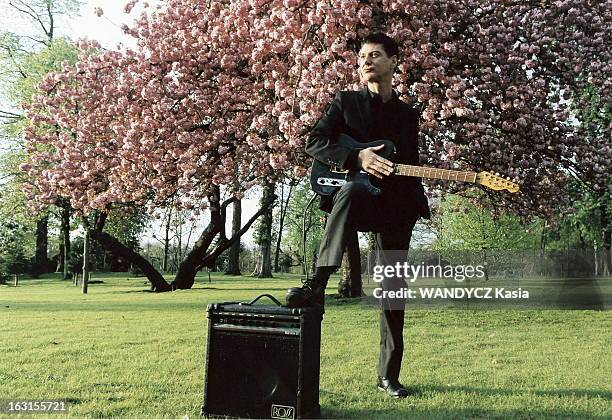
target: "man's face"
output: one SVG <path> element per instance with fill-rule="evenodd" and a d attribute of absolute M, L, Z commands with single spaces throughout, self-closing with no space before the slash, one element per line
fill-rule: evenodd
<path fill-rule="evenodd" d="M 382 44 L 372 44 L 366 43 L 361 48 L 358 55 L 359 73 L 363 81 L 368 82 L 379 82 L 387 78 L 391 78 L 394 69 L 397 63 L 397 56 L 388 57 L 384 49 Z"/>

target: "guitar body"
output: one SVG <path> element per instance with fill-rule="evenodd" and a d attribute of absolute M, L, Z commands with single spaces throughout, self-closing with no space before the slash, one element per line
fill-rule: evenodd
<path fill-rule="evenodd" d="M 313 191 L 322 196 L 330 196 L 348 182 L 356 182 L 364 184 L 373 195 L 377 195 L 381 193 L 382 186 L 381 181 L 375 177 L 371 177 L 368 173 L 358 170 L 344 170 L 341 168 L 333 168 L 315 159 L 311 167 L 310 181 Z M 386 146 L 375 153 L 390 160 L 395 150 L 393 142 L 389 140 L 379 140 L 366 143 L 362 143 L 345 134 L 340 134 L 337 141 L 341 145 L 354 150 L 360 150 L 381 145 Z"/>

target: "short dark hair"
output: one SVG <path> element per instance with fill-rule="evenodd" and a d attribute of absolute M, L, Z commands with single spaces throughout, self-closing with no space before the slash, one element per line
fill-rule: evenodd
<path fill-rule="evenodd" d="M 374 33 L 367 36 L 362 40 L 361 45 L 362 46 L 365 44 L 381 44 L 383 47 L 388 57 L 392 57 L 394 55 L 399 55 L 399 49 L 398 45 L 392 38 L 385 34 L 380 32 L 378 33 Z"/>

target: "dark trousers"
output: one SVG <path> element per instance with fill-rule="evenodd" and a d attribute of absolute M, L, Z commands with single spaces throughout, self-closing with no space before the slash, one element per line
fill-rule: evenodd
<path fill-rule="evenodd" d="M 333 196 L 333 207 L 327 221 L 318 254 L 317 267 L 340 266 L 344 250 L 350 238 L 357 231 L 370 231 L 375 232 L 377 248 L 381 250 L 401 250 L 406 252 L 395 253 L 394 258 L 402 254 L 405 262 L 410 242 L 412 231 L 418 217 L 415 210 L 409 209 L 403 214 L 398 209 L 406 208 L 399 194 L 394 201 L 393 196 L 373 196 L 363 184 L 348 182 Z M 404 346 L 403 342 L 404 310 L 388 310 L 382 306 L 380 317 L 380 354 L 377 375 L 394 380 L 398 379 L 402 360 Z"/>

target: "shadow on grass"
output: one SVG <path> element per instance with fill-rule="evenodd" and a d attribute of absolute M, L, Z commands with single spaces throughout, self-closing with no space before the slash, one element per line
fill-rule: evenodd
<path fill-rule="evenodd" d="M 197 290 L 210 288 L 211 289 L 223 290 L 240 291 L 256 291 L 260 292 L 273 291 L 286 291 L 289 287 L 263 287 L 255 288 L 251 287 L 247 288 L 243 287 L 227 287 L 229 288 L 222 287 L 218 287 L 214 288 L 210 287 L 199 287 L 199 286 L 189 290 Z"/>
<path fill-rule="evenodd" d="M 200 291 L 205 290 L 217 290 L 224 291 L 222 290 L 233 291 L 256 291 L 260 292 L 273 291 L 286 291 L 288 288 L 240 288 L 210 287 L 207 286 L 203 287 L 198 286 L 190 289 L 178 289 L 173 292 L 175 293 Z M 144 293 L 174 293 L 170 291 L 166 292 L 155 292 L 148 289 L 141 289 L 137 290 L 120 290 L 108 292 L 104 294 L 121 294 Z"/>
<path fill-rule="evenodd" d="M 46 302 L 36 303 L 20 303 L 11 306 L 8 310 L 29 311 L 33 311 L 49 313 L 76 312 L 89 313 L 107 313 L 115 313 L 119 312 L 124 313 L 130 312 L 131 313 L 141 311 L 158 313 L 170 311 L 177 312 L 200 311 L 204 315 L 208 301 L 196 302 L 183 302 L 179 305 L 169 307 L 167 302 L 152 301 L 132 302 L 128 304 L 122 302 L 118 303 L 105 301 L 95 302 L 91 302 L 68 303 L 59 304 Z M 0 310 L 7 310 L 7 309 L 0 305 Z"/>
<path fill-rule="evenodd" d="M 488 388 L 480 388 L 461 386 L 437 386 L 423 385 L 418 387 L 418 394 L 433 393 L 446 393 L 451 392 L 474 393 L 484 396 L 505 396 L 518 395 L 530 393 L 540 396 L 550 396 L 565 397 L 569 396 L 576 397 L 599 397 L 607 400 L 612 401 L 612 392 L 605 390 L 583 389 L 562 389 L 540 390 L 520 389 L 514 390 L 510 389 Z"/>
<path fill-rule="evenodd" d="M 321 414 L 323 418 L 352 418 L 375 419 L 396 419 L 400 418 L 413 419 L 518 419 L 535 419 L 549 418 L 553 419 L 564 418 L 572 419 L 579 418 L 593 418 L 588 411 L 580 410 L 554 409 L 547 410 L 526 408 L 522 409 L 510 409 L 504 410 L 468 408 L 460 409 L 427 409 L 411 407 L 406 407 L 382 409 L 368 409 L 364 410 L 356 409 L 348 409 L 336 410 L 325 408 L 321 408 Z"/>
<path fill-rule="evenodd" d="M 133 290 L 113 291 L 107 292 L 104 294 L 111 294 L 109 295 L 116 294 L 132 294 L 137 293 L 135 294 L 144 293 L 155 293 L 155 292 L 149 289 L 139 289 L 137 290 Z"/>
<path fill-rule="evenodd" d="M 483 388 L 479 388 L 463 386 L 440 386 L 422 385 L 412 389 L 415 393 L 404 400 L 396 400 L 388 399 L 389 407 L 384 409 L 374 408 L 348 408 L 344 407 L 351 400 L 351 396 L 321 389 L 321 393 L 330 395 L 343 407 L 338 409 L 326 405 L 322 407 L 322 415 L 326 418 L 398 418 L 398 416 L 412 418 L 438 418 L 442 419 L 453 418 L 557 418 L 561 417 L 574 418 L 592 418 L 592 412 L 578 408 L 574 409 L 561 409 L 557 407 L 549 409 L 531 409 L 527 407 L 507 410 L 497 409 L 464 408 L 444 409 L 426 409 L 414 407 L 413 403 L 425 397 L 429 397 L 436 394 L 456 393 L 467 394 L 475 394 L 479 397 L 505 397 L 527 395 L 534 395 L 544 397 L 602 398 L 608 401 L 612 401 L 612 393 L 608 391 L 595 389 L 562 389 L 540 390 L 522 390 Z M 380 398 L 387 398 L 383 393 Z"/>

